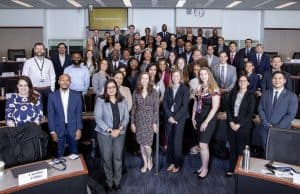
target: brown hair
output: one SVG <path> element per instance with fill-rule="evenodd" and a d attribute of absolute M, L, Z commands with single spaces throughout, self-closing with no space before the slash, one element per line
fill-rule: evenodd
<path fill-rule="evenodd" d="M 139 76 L 137 83 L 136 90 L 138 94 L 141 94 L 143 89 L 143 84 L 142 86 L 141 80 L 143 75 L 148 75 L 149 77 L 149 82 L 147 88 L 148 95 L 149 94 L 151 94 L 153 90 L 153 84 L 150 80 L 150 76 L 148 72 L 142 72 Z"/>
<path fill-rule="evenodd" d="M 211 94 L 215 92 L 217 90 L 219 90 L 219 88 L 214 78 L 214 77 L 209 68 L 205 67 L 201 67 L 200 71 L 205 70 L 208 74 L 208 90 L 210 94 L 211 92 Z M 201 80 L 199 76 L 199 80 L 200 84 L 203 84 L 202 80 Z"/>
<path fill-rule="evenodd" d="M 17 83 L 18 83 L 18 85 L 20 80 L 24 80 L 27 84 L 29 89 L 28 98 L 29 102 L 34 103 L 32 104 L 36 104 L 39 96 L 39 94 L 34 93 L 33 88 L 32 82 L 31 81 L 29 77 L 25 76 L 20 76 Z M 18 89 L 17 87 L 17 90 L 19 93 Z"/>
<path fill-rule="evenodd" d="M 121 102 L 124 98 L 119 91 L 119 88 L 115 80 L 114 79 L 110 79 L 108 80 L 107 80 L 104 86 L 104 92 L 102 96 L 100 96 L 101 98 L 105 100 L 105 102 L 110 102 L 109 96 L 107 92 L 109 82 L 110 83 L 114 83 L 114 84 L 116 88 L 116 96 L 115 96 L 117 100 L 117 102 Z"/>

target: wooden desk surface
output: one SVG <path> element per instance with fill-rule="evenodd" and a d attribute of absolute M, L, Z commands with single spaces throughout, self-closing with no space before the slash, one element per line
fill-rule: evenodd
<path fill-rule="evenodd" d="M 67 167 L 65 171 L 58 171 L 52 168 L 48 169 L 48 178 L 40 181 L 38 181 L 20 186 L 18 186 L 18 178 L 13 177 L 13 176 L 10 169 L 5 169 L 4 175 L 0 176 L 0 194 L 15 192 L 24 189 L 43 184 L 63 179 L 68 179 L 66 178 L 84 175 L 88 174 L 88 171 L 84 160 L 82 156 L 82 154 L 79 159 L 75 160 L 71 160 L 66 157 L 67 162 L 66 163 Z M 51 160 L 46 160 L 49 161 Z"/>
<path fill-rule="evenodd" d="M 234 173 L 239 175 L 252 177 L 260 179 L 285 185 L 292 187 L 293 187 L 300 190 L 300 184 L 294 184 L 292 179 L 286 178 L 279 178 L 274 175 L 270 175 L 264 174 L 260 171 L 267 168 L 263 166 L 269 162 L 268 160 L 260 159 L 251 157 L 250 160 L 250 167 L 248 172 L 244 171 L 242 168 L 242 156 L 239 156 L 235 169 Z M 300 166 L 297 166 L 279 162 L 276 162 L 276 164 L 293 167 L 295 170 L 299 172 L 300 170 Z"/>

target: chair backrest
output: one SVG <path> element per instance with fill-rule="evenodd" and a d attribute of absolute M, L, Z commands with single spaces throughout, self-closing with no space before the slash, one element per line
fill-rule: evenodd
<path fill-rule="evenodd" d="M 278 56 L 278 52 L 266 52 L 268 51 L 264 52 L 265 55 L 266 53 L 267 57 L 268 55 L 271 61 L 272 57 L 277 56 Z"/>
<path fill-rule="evenodd" d="M 271 160 L 293 164 L 299 165 L 300 163 L 300 130 L 298 129 L 283 129 L 272 127 L 269 130 L 267 141 L 266 154 L 266 158 L 267 160 Z"/>
<path fill-rule="evenodd" d="M 300 59 L 300 52 L 294 52 L 293 57 L 293 59 Z"/>
<path fill-rule="evenodd" d="M 8 60 L 15 60 L 16 58 L 16 56 L 25 56 L 26 58 L 26 54 L 25 49 L 8 49 L 8 51 L 7 56 Z"/>

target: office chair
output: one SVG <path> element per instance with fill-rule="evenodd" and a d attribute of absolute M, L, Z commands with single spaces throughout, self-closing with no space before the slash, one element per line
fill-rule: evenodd
<path fill-rule="evenodd" d="M 15 60 L 17 55 L 19 56 L 21 55 L 26 57 L 26 54 L 25 49 L 8 49 L 7 56 L 8 56 L 8 60 Z"/>
<path fill-rule="evenodd" d="M 300 52 L 294 52 L 293 57 L 293 59 L 300 59 Z"/>

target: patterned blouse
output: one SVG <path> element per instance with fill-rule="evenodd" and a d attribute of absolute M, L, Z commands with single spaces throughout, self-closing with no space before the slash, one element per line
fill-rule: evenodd
<path fill-rule="evenodd" d="M 26 97 L 22 97 L 17 94 L 14 94 L 7 100 L 6 104 L 5 113 L 5 119 L 14 121 L 15 125 L 19 126 L 25 123 L 30 122 L 38 121 L 40 123 L 43 117 L 42 106 L 41 101 L 39 96 L 37 102 L 38 103 L 34 104 L 32 102 L 28 102 L 28 98 Z"/>

